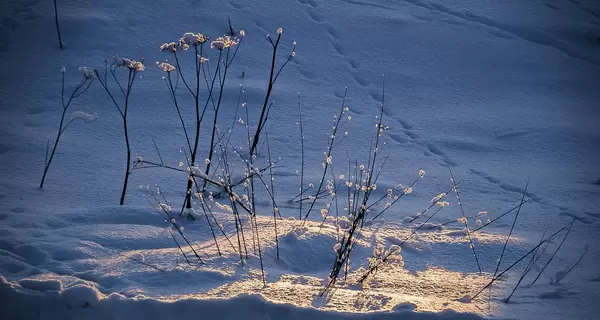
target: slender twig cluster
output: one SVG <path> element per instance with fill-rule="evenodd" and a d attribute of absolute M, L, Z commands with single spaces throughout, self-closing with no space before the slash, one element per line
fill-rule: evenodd
<path fill-rule="evenodd" d="M 190 166 L 196 166 L 199 147 L 201 127 L 209 105 L 212 105 L 214 113 L 212 124 L 212 132 L 207 156 L 204 161 L 205 165 L 205 175 L 209 174 L 215 146 L 215 140 L 218 116 L 229 69 L 237 54 L 245 34 L 243 29 L 238 37 L 233 35 L 215 38 L 212 42 L 209 37 L 199 33 L 186 33 L 176 42 L 165 43 L 160 46 L 161 51 L 170 52 L 176 63 L 176 67 L 166 62 L 157 62 L 158 67 L 166 73 L 164 80 L 173 104 L 177 112 L 184 134 L 190 159 Z M 178 87 L 172 76 L 172 71 L 177 73 L 176 80 L 181 80 L 194 102 L 194 134 L 191 138 L 188 133 L 184 113 L 180 106 L 177 91 Z M 194 54 L 192 58 L 193 64 L 193 78 L 185 75 L 179 55 L 180 51 L 186 52 L 193 50 Z M 186 190 L 185 208 L 192 209 L 192 181 L 188 178 Z M 214 71 L 211 71 L 209 64 L 210 59 L 206 55 L 210 52 L 205 47 L 207 43 L 217 52 L 217 56 Z M 207 95 L 201 107 L 200 85 L 206 86 Z M 207 185 L 203 181 L 202 192 Z M 214 94 L 217 89 L 219 94 Z"/>
<path fill-rule="evenodd" d="M 377 118 L 376 131 L 373 141 L 370 146 L 367 164 L 359 164 L 356 160 L 353 168 L 350 158 L 348 161 L 348 179 L 345 183 L 346 189 L 346 204 L 350 225 L 341 236 L 338 243 L 333 247 L 336 255 L 332 269 L 329 276 L 329 282 L 321 292 L 321 297 L 333 288 L 343 270 L 345 279 L 348 272 L 351 253 L 360 234 L 367 216 L 373 206 L 382 201 L 386 196 L 394 200 L 388 202 L 382 211 L 375 215 L 376 218 L 397 202 L 406 194 L 410 194 L 415 183 L 425 175 L 424 170 L 419 171 L 418 178 L 408 187 L 399 186 L 401 193 L 394 195 L 394 190 L 390 189 L 384 197 L 374 203 L 369 202 L 371 195 L 377 188 L 377 181 L 387 158 L 383 160 L 377 171 L 378 156 L 381 152 L 382 143 L 381 138 L 383 132 L 386 127 L 382 124 L 385 98 L 385 83 L 382 85 L 382 97 L 379 114 Z M 341 128 L 340 121 L 348 108 L 345 104 L 346 89 L 341 110 L 335 120 L 331 136 L 323 165 L 323 174 L 316 191 L 315 196 L 321 192 L 328 170 L 333 163 L 332 152 L 335 145 L 336 132 Z M 399 253 L 399 247 L 394 247 L 382 254 L 376 255 L 369 260 L 369 270 L 364 278 L 378 269 L 381 264 L 390 261 L 394 255 Z M 331 181 L 326 181 L 326 189 L 332 195 L 332 199 L 337 196 L 336 185 Z M 316 196 L 311 199 L 311 204 L 305 216 L 305 220 L 309 216 L 316 202 Z M 323 216 L 327 215 L 333 200 L 321 211 Z"/>

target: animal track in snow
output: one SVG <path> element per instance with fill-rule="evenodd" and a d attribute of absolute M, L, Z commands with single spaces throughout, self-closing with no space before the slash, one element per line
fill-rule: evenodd
<path fill-rule="evenodd" d="M 470 172 L 486 180 L 491 183 L 498 185 L 502 189 L 506 191 L 511 192 L 518 194 L 523 194 L 523 188 L 511 184 L 505 183 L 498 179 L 484 172 L 473 169 L 469 169 Z M 524 194 L 534 202 L 541 204 L 548 204 L 548 201 L 537 195 L 529 191 Z"/>
<path fill-rule="evenodd" d="M 445 156 L 445 153 L 437 147 L 434 145 L 430 143 L 428 143 L 427 146 L 428 151 L 436 155 L 441 156 Z"/>
<path fill-rule="evenodd" d="M 357 5 L 372 7 L 382 9 L 391 10 L 395 10 L 394 8 L 380 4 L 380 3 L 371 2 L 354 0 L 343 0 L 347 3 Z"/>
<path fill-rule="evenodd" d="M 408 130 L 404 130 L 404 133 L 409 137 L 414 140 L 416 140 L 420 138 L 418 135 Z"/>
<path fill-rule="evenodd" d="M 449 15 L 470 23 L 476 23 L 489 28 L 500 30 L 504 32 L 509 33 L 520 39 L 534 44 L 552 48 L 557 50 L 572 58 L 587 62 L 596 65 L 600 65 L 600 60 L 591 57 L 575 49 L 566 42 L 561 40 L 553 35 L 527 27 L 512 25 L 483 16 L 474 13 L 467 10 L 457 10 L 442 4 L 421 0 L 404 0 L 404 2 L 411 4 L 415 6 Z"/>
<path fill-rule="evenodd" d="M 334 39 L 338 39 L 340 37 L 338 32 L 334 27 L 327 23 L 325 28 L 328 34 Z"/>
<path fill-rule="evenodd" d="M 358 70 L 360 68 L 360 64 L 356 61 L 352 59 L 349 59 L 348 61 L 350 65 L 353 69 Z"/>
<path fill-rule="evenodd" d="M 360 86 L 364 87 L 368 87 L 370 84 L 370 83 L 365 77 L 364 78 L 360 72 L 353 72 L 351 73 L 354 79 Z"/>
<path fill-rule="evenodd" d="M 307 12 L 310 18 L 314 21 L 318 23 L 323 22 L 324 20 L 323 16 L 319 13 L 314 10 L 308 9 Z"/>
<path fill-rule="evenodd" d="M 6 40 L 1 38 L 6 38 L 10 34 L 14 32 L 23 24 L 34 20 L 41 16 L 37 13 L 31 9 L 39 4 L 38 0 L 21 2 L 19 7 L 14 8 L 12 12 L 10 17 L 4 18 L 0 23 L 0 53 L 8 52 L 9 45 L 5 42 Z"/>
<path fill-rule="evenodd" d="M 405 139 L 407 138 L 397 133 L 392 132 L 387 135 L 390 137 L 390 138 L 398 143 L 403 144 L 408 142 L 408 139 Z"/>
<path fill-rule="evenodd" d="M 302 67 L 298 66 L 297 65 L 297 69 L 302 76 L 310 80 L 314 80 L 316 77 L 313 72 Z"/>
<path fill-rule="evenodd" d="M 269 34 L 273 32 L 272 30 L 268 30 L 270 29 L 260 20 L 259 20 L 255 22 L 256 26 L 260 29 L 266 34 Z"/>
<path fill-rule="evenodd" d="M 523 136 L 533 132 L 533 130 L 518 130 L 514 131 L 497 134 L 496 139 L 501 140 L 506 140 L 511 139 L 517 137 Z"/>
<path fill-rule="evenodd" d="M 235 1 L 230 1 L 229 4 L 231 7 L 237 10 L 240 10 L 244 8 L 245 7 L 241 4 Z"/>
<path fill-rule="evenodd" d="M 338 42 L 332 42 L 332 45 L 336 51 L 336 52 L 342 56 L 345 56 L 345 52 L 343 46 Z"/>
<path fill-rule="evenodd" d="M 483 172 L 475 170 L 476 169 L 469 169 L 469 171 L 481 177 L 490 182 L 495 184 L 499 184 L 501 181 Z"/>
<path fill-rule="evenodd" d="M 592 223 L 588 218 L 580 216 L 571 212 L 563 211 L 564 212 L 560 212 L 559 215 L 568 217 L 578 221 L 585 224 L 590 224 Z"/>
<path fill-rule="evenodd" d="M 299 3 L 305 5 L 309 5 L 309 6 L 314 8 L 318 7 L 317 1 L 315 0 L 298 0 Z"/>

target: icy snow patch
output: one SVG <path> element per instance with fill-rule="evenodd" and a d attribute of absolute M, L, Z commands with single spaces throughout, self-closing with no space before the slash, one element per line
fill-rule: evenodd
<path fill-rule="evenodd" d="M 98 114 L 99 113 L 95 112 L 92 114 L 87 113 L 82 111 L 76 111 L 72 113 L 72 119 L 75 120 L 80 120 L 84 122 L 89 123 L 96 121 L 98 118 Z"/>

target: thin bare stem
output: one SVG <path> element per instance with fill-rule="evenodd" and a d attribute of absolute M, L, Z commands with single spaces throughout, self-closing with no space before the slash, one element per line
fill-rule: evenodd
<path fill-rule="evenodd" d="M 57 31 L 59 46 L 62 51 L 63 48 L 63 44 L 61 36 L 61 32 L 60 32 L 58 15 L 57 0 L 54 0 L 54 4 L 55 22 Z"/>
<path fill-rule="evenodd" d="M 475 249 L 475 245 L 473 243 L 471 233 L 468 226 L 467 221 L 466 215 L 465 215 L 462 203 L 458 189 L 451 169 L 449 165 L 448 167 L 451 177 L 453 185 L 453 190 L 456 194 L 463 220 L 465 229 L 467 233 L 467 235 L 469 242 L 469 246 L 471 247 L 478 269 L 480 273 L 482 272 L 478 257 Z"/>
<path fill-rule="evenodd" d="M 569 225 L 569 226 L 565 235 L 559 245 L 554 252 L 550 258 L 543 267 L 539 273 L 531 284 L 532 285 L 534 285 L 548 266 L 554 258 L 566 240 L 570 232 L 575 221 L 575 219 L 573 219 Z"/>
<path fill-rule="evenodd" d="M 520 258 L 517 260 L 507 268 L 492 278 L 488 284 L 478 291 L 475 295 L 470 298 L 473 300 L 478 296 L 486 289 L 490 286 L 498 279 L 520 262 L 539 248 L 543 244 L 547 242 L 563 231 L 571 226 L 573 222 L 570 223 L 554 233 L 540 243 L 534 247 Z"/>

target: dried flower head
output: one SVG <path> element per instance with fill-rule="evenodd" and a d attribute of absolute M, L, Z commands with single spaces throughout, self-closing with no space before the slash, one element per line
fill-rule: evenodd
<path fill-rule="evenodd" d="M 208 41 L 208 37 L 207 37 L 200 33 L 197 34 L 189 32 L 188 33 L 184 33 L 184 35 L 179 39 L 180 45 L 196 46 L 199 44 L 206 43 L 204 42 Z"/>
<path fill-rule="evenodd" d="M 423 177 L 425 175 L 425 171 L 423 170 L 419 170 L 419 177 Z"/>
<path fill-rule="evenodd" d="M 176 52 L 177 50 L 177 43 L 173 42 L 169 42 L 171 43 L 164 43 L 164 44 L 160 46 L 160 50 L 163 51 L 167 51 Z"/>
<path fill-rule="evenodd" d="M 211 48 L 219 50 L 224 50 L 224 49 L 232 47 L 238 44 L 238 42 L 233 38 L 229 36 L 224 36 L 226 37 L 220 37 L 211 42 Z"/>
<path fill-rule="evenodd" d="M 239 33 L 240 37 L 244 37 L 246 35 L 244 30 L 240 30 Z"/>
<path fill-rule="evenodd" d="M 447 196 L 446 193 L 440 193 L 440 194 L 432 198 L 431 201 L 433 203 L 437 202 L 443 199 Z"/>
<path fill-rule="evenodd" d="M 444 207 L 449 206 L 449 203 L 445 201 L 439 201 L 434 204 L 437 206 Z"/>
<path fill-rule="evenodd" d="M 175 70 L 175 67 L 170 64 L 166 62 L 161 62 L 159 63 L 157 62 L 158 67 L 165 72 L 167 72 L 167 73 L 172 71 Z"/>
<path fill-rule="evenodd" d="M 136 61 L 132 61 L 131 65 L 127 66 L 127 68 L 138 71 L 144 71 L 145 68 L 142 62 Z"/>
<path fill-rule="evenodd" d="M 140 71 L 144 71 L 144 66 L 142 62 L 137 61 L 127 58 L 126 58 L 115 56 L 113 61 L 115 65 L 132 70 Z"/>
<path fill-rule="evenodd" d="M 283 29 L 281 27 L 277 29 L 277 34 L 281 35 L 283 33 Z"/>

